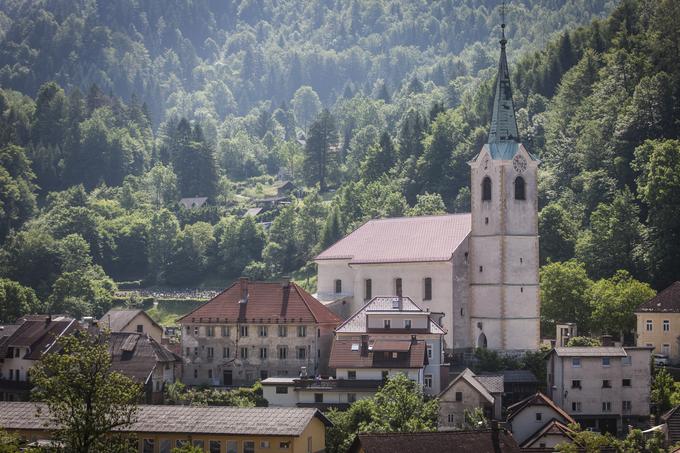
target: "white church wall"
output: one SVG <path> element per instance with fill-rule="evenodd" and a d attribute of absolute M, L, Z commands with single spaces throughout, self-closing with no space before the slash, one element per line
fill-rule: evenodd
<path fill-rule="evenodd" d="M 506 283 L 517 284 L 538 285 L 538 237 L 534 236 L 527 236 L 525 237 L 506 237 L 505 242 L 505 257 L 504 261 L 505 269 L 505 273 L 504 277 Z"/>

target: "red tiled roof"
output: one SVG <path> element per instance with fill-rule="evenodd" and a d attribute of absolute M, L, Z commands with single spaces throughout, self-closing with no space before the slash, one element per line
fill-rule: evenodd
<path fill-rule="evenodd" d="M 426 363 L 426 346 L 424 341 L 419 341 L 414 344 L 409 340 L 391 340 L 382 342 L 383 349 L 377 351 L 374 347 L 362 353 L 362 342 L 361 337 L 353 338 L 334 339 L 332 346 L 329 362 L 330 368 L 422 368 Z M 397 352 L 401 356 L 397 359 L 382 359 L 383 352 Z M 375 345 L 378 341 L 374 343 L 369 338 L 369 344 Z M 404 343 L 409 346 L 406 349 Z"/>
<path fill-rule="evenodd" d="M 569 439 L 573 440 L 574 431 L 558 420 L 553 418 L 541 428 L 523 442 L 520 446 L 522 448 L 530 448 L 541 438 L 546 435 L 556 435 L 563 436 Z"/>
<path fill-rule="evenodd" d="M 9 347 L 14 347 L 29 348 L 30 353 L 23 358 L 33 360 L 37 360 L 54 345 L 56 340 L 62 336 L 72 332 L 80 327 L 75 320 L 68 318 L 61 318 L 54 320 L 46 315 L 41 318 L 33 317 L 22 322 L 20 326 L 3 342 L 3 348 L 0 354 L 3 358 L 5 356 Z"/>
<path fill-rule="evenodd" d="M 511 420 L 525 408 L 530 406 L 539 405 L 547 406 L 553 409 L 558 414 L 563 417 L 567 424 L 577 423 L 572 417 L 548 397 L 541 392 L 537 392 L 536 394 L 532 395 L 517 403 L 508 407 L 508 414 L 507 421 Z"/>
<path fill-rule="evenodd" d="M 637 308 L 636 312 L 680 312 L 680 281 L 676 281 L 668 287 L 663 290 L 651 299 L 643 303 Z"/>
<path fill-rule="evenodd" d="M 487 453 L 519 453 L 520 449 L 511 434 L 502 429 L 498 433 L 498 444 L 494 445 L 494 436 L 491 430 L 480 430 L 478 431 L 451 431 L 404 433 L 372 433 L 358 434 L 349 451 L 353 453 L 361 451 L 365 453 L 392 453 L 396 452 L 425 453 L 437 452 L 442 453 L 464 452 Z"/>
<path fill-rule="evenodd" d="M 353 264 L 443 261 L 449 261 L 454 252 L 470 233 L 471 225 L 471 214 L 462 214 L 379 219 L 369 221 L 318 255 L 315 260 L 324 260 L 347 259 Z"/>
<path fill-rule="evenodd" d="M 248 281 L 248 298 L 246 303 L 241 303 L 241 284 L 237 280 L 235 283 L 201 306 L 179 319 L 178 323 L 203 322 L 234 322 L 271 323 L 298 323 L 339 324 L 341 319 L 303 289 L 294 283 L 286 284 L 279 282 L 260 282 Z"/>

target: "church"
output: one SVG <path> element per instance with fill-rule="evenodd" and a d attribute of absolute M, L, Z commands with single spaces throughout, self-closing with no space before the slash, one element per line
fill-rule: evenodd
<path fill-rule="evenodd" d="M 445 350 L 450 353 L 470 351 L 474 348 L 484 348 L 511 353 L 537 349 L 540 341 L 540 322 L 537 169 L 539 161 L 521 145 L 516 121 L 506 54 L 506 42 L 503 23 L 500 56 L 488 142 L 470 163 L 471 213 L 445 215 L 379 219 L 370 220 L 314 258 L 318 268 L 317 298 L 345 320 L 375 296 L 408 297 L 446 329 Z"/>

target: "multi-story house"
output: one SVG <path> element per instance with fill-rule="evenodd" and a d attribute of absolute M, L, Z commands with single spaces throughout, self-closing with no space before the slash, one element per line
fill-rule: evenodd
<path fill-rule="evenodd" d="M 573 432 L 568 426 L 577 422 L 573 418 L 544 394 L 538 392 L 509 407 L 506 426 L 510 429 L 514 438 L 523 450 L 537 449 L 543 452 L 553 448 L 562 443 L 570 443 L 573 439 Z"/>
<path fill-rule="evenodd" d="M 654 348 L 654 353 L 661 354 L 667 357 L 671 364 L 680 363 L 680 280 L 660 292 L 656 296 L 640 305 L 636 311 L 637 324 L 636 341 L 637 346 L 645 346 Z"/>
<path fill-rule="evenodd" d="M 125 332 L 145 334 L 151 337 L 158 343 L 162 343 L 163 328 L 157 323 L 142 309 L 111 309 L 99 320 L 98 324 L 100 328 L 108 330 L 112 332 Z"/>
<path fill-rule="evenodd" d="M 374 396 L 383 382 L 379 380 L 356 380 L 325 378 L 288 378 L 274 377 L 262 380 L 263 396 L 268 402 L 270 407 L 313 407 L 321 410 L 325 410 L 330 408 L 347 409 L 349 405 L 356 401 Z"/>
<path fill-rule="evenodd" d="M 43 355 L 58 350 L 57 340 L 64 335 L 71 333 L 80 327 L 76 320 L 62 316 L 32 315 L 19 319 L 15 325 L 4 326 L 2 332 L 6 332 L 0 338 L 0 400 L 13 401 L 26 400 L 30 393 L 30 370 Z"/>
<path fill-rule="evenodd" d="M 263 380 L 271 376 L 292 376 L 326 374 L 333 331 L 341 321 L 337 316 L 299 286 L 286 280 L 281 282 L 255 282 L 243 277 L 212 299 L 178 320 L 182 330 L 182 353 L 185 363 L 182 382 L 191 385 L 210 385 L 217 386 L 250 385 L 259 379 Z"/>
<path fill-rule="evenodd" d="M 437 395 L 441 388 L 440 370 L 443 364 L 443 338 L 446 332 L 432 317 L 430 313 L 422 309 L 408 297 L 374 297 L 336 329 L 331 353 L 330 367 L 335 370 L 336 379 L 380 380 L 402 373 L 423 386 L 424 393 Z"/>
<path fill-rule="evenodd" d="M 650 360 L 652 347 L 557 347 L 552 350 L 548 357 L 547 377 L 549 397 L 581 424 L 585 428 L 594 428 L 600 431 L 619 434 L 626 425 L 642 426 L 649 421 L 651 378 Z"/>

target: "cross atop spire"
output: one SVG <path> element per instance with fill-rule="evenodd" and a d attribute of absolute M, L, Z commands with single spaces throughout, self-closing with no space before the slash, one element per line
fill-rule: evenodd
<path fill-rule="evenodd" d="M 488 143 L 509 142 L 519 142 L 519 135 L 515 116 L 510 79 L 505 47 L 507 42 L 504 31 L 505 29 L 505 1 L 503 1 L 501 12 L 502 17 L 501 32 L 501 50 L 496 85 L 491 125 L 489 134 Z"/>

